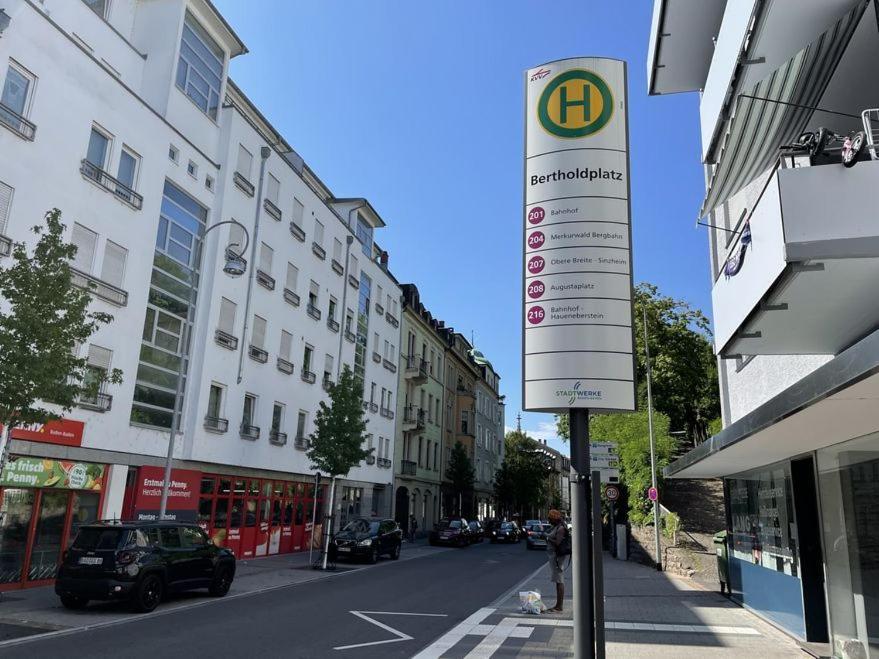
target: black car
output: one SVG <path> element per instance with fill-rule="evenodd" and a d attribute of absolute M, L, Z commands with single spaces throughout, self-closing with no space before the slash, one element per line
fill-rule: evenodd
<path fill-rule="evenodd" d="M 526 549 L 531 549 L 546 548 L 547 544 L 546 538 L 546 534 L 552 530 L 552 525 L 545 523 L 537 523 L 529 525 L 525 528 L 526 538 Z"/>
<path fill-rule="evenodd" d="M 135 610 L 142 612 L 153 611 L 167 593 L 203 588 L 207 588 L 212 595 L 222 597 L 228 592 L 234 578 L 236 567 L 234 555 L 227 549 L 215 546 L 198 525 L 170 522 L 133 522 L 99 522 L 81 527 L 70 549 L 66 551 L 55 584 L 55 590 L 65 608 L 76 609 L 84 607 L 91 600 L 128 600 Z"/>
<path fill-rule="evenodd" d="M 471 533 L 471 537 L 470 539 L 471 543 L 483 542 L 484 538 L 484 530 L 482 524 L 478 521 L 474 520 L 469 522 L 469 526 Z"/>
<path fill-rule="evenodd" d="M 429 544 L 434 545 L 447 544 L 460 547 L 464 547 L 471 544 L 472 533 L 467 520 L 462 518 L 446 518 L 440 520 L 434 527 L 429 536 Z"/>
<path fill-rule="evenodd" d="M 348 522 L 345 527 L 334 536 L 330 546 L 330 560 L 337 560 L 338 558 L 365 559 L 372 563 L 376 563 L 381 555 L 387 555 L 395 560 L 399 558 L 402 542 L 403 533 L 396 521 L 389 519 L 374 519 L 358 518 Z"/>
<path fill-rule="evenodd" d="M 518 526 L 515 522 L 502 522 L 496 529 L 491 532 L 491 542 L 518 543 L 521 538 L 521 532 Z"/>

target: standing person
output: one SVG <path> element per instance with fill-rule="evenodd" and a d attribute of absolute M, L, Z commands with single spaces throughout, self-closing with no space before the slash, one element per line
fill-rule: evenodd
<path fill-rule="evenodd" d="M 551 581 L 555 583 L 556 589 L 556 605 L 547 611 L 558 612 L 563 612 L 564 590 L 564 571 L 569 563 L 571 551 L 571 538 L 560 511 L 553 509 L 548 512 L 548 520 L 553 528 L 546 536 L 548 564 L 550 569 Z"/>
<path fill-rule="evenodd" d="M 418 526 L 416 518 L 414 514 L 410 514 L 409 523 L 409 542 L 414 543 Z"/>

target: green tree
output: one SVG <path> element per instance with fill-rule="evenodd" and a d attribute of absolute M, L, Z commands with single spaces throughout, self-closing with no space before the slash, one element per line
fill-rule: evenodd
<path fill-rule="evenodd" d="M 321 400 L 315 419 L 315 432 L 310 435 L 307 456 L 318 471 L 331 477 L 329 504 L 327 511 L 328 522 L 325 526 L 322 565 L 326 569 L 328 544 L 330 538 L 334 507 L 335 483 L 338 477 L 346 476 L 352 468 L 372 454 L 374 448 L 364 449 L 366 422 L 361 404 L 362 396 L 362 384 L 346 364 L 337 382 L 329 386 L 330 406 Z"/>
<path fill-rule="evenodd" d="M 11 266 L 0 270 L 0 422 L 6 430 L 6 440 L 0 453 L 0 469 L 5 461 L 6 449 L 12 429 L 18 426 L 43 423 L 60 418 L 61 414 L 68 412 L 82 399 L 94 398 L 106 381 L 117 385 L 123 379 L 118 368 L 108 372 L 88 366 L 87 357 L 78 357 L 78 351 L 99 327 L 112 322 L 112 315 L 90 310 L 91 292 L 73 284 L 69 263 L 78 249 L 63 240 L 64 227 L 59 209 L 54 209 L 45 214 L 45 226 L 35 225 L 31 231 L 39 237 L 31 254 L 24 243 L 14 244 Z M 44 406 L 48 403 L 55 405 L 61 413 Z"/>
<path fill-rule="evenodd" d="M 538 442 L 523 432 L 512 431 L 505 434 L 505 457 L 496 476 L 494 484 L 495 494 L 504 512 L 509 515 L 516 514 L 524 518 L 529 516 L 545 502 L 550 495 L 549 488 L 547 457 L 540 453 Z"/>
<path fill-rule="evenodd" d="M 457 505 L 459 515 L 462 515 L 462 500 L 465 495 L 472 491 L 475 481 L 475 470 L 463 444 L 458 440 L 452 449 L 446 471 L 445 477 L 450 482 L 452 494 Z"/>

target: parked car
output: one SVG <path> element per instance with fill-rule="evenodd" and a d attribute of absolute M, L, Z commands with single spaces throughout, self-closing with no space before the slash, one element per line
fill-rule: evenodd
<path fill-rule="evenodd" d="M 448 544 L 460 547 L 464 547 L 471 544 L 471 537 L 472 533 L 466 519 L 462 518 L 444 518 L 439 521 L 431 532 L 429 538 L 429 543 L 433 545 Z"/>
<path fill-rule="evenodd" d="M 376 563 L 381 555 L 386 555 L 395 560 L 399 559 L 402 544 L 403 532 L 395 520 L 389 519 L 375 519 L 357 518 L 348 522 L 342 530 L 335 534 L 330 545 L 330 560 L 335 560 L 339 558 L 364 559 L 372 563 Z"/>
<path fill-rule="evenodd" d="M 153 611 L 167 593 L 207 588 L 211 595 L 221 597 L 227 594 L 234 578 L 236 567 L 234 554 L 226 548 L 216 546 L 198 525 L 170 522 L 94 522 L 81 527 L 73 543 L 63 558 L 55 584 L 55 590 L 65 608 L 78 609 L 85 607 L 90 600 L 128 600 L 136 611 L 145 612 Z"/>
<path fill-rule="evenodd" d="M 474 520 L 469 522 L 469 526 L 471 533 L 470 543 L 483 542 L 484 538 L 484 529 L 482 525 L 479 521 Z"/>
<path fill-rule="evenodd" d="M 538 519 L 532 519 L 530 520 L 526 520 L 523 526 L 525 530 L 533 525 L 536 525 L 548 523 Z"/>
<path fill-rule="evenodd" d="M 487 518 L 482 521 L 483 528 L 483 532 L 485 537 L 490 537 L 492 531 L 496 531 L 502 522 L 502 520 L 495 518 Z"/>
<path fill-rule="evenodd" d="M 552 527 L 549 523 L 536 523 L 526 527 L 525 531 L 526 545 L 526 549 L 530 549 L 546 548 L 547 544 L 546 538 L 546 534 L 551 531 Z"/>
<path fill-rule="evenodd" d="M 491 542 L 517 543 L 521 540 L 522 534 L 520 529 L 515 522 L 502 522 L 496 530 L 492 531 L 491 536 Z"/>

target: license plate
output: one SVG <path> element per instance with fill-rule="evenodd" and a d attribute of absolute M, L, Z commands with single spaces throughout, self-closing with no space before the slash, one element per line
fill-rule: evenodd
<path fill-rule="evenodd" d="M 347 547 L 339 547 L 337 548 L 339 552 L 350 552 L 351 550 L 351 548 Z"/>
<path fill-rule="evenodd" d="M 104 562 L 102 557 L 79 557 L 79 564 L 84 565 L 100 565 Z"/>

